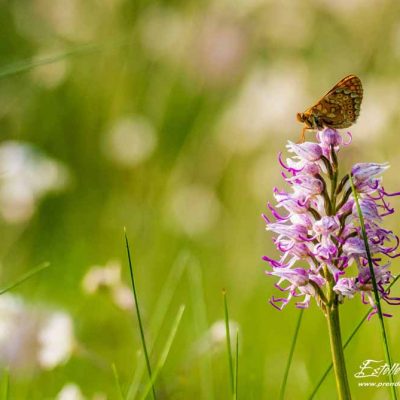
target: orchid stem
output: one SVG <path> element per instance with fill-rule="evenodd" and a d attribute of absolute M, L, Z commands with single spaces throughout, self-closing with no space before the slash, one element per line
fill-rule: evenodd
<path fill-rule="evenodd" d="M 334 367 L 337 391 L 339 400 L 351 400 L 350 388 L 347 375 L 340 326 L 338 296 L 333 289 L 335 284 L 335 280 L 326 265 L 325 273 L 329 283 L 327 296 L 328 300 L 325 313 L 327 318 L 329 335 L 332 358 L 332 362 Z M 333 172 L 330 176 L 331 180 L 331 186 L 330 209 L 331 213 L 335 215 L 336 209 L 336 198 L 338 171 L 338 165 L 335 153 L 332 146 L 331 150 L 333 162 Z"/>
<path fill-rule="evenodd" d="M 331 307 L 327 307 L 327 311 L 326 315 L 327 319 L 331 350 L 336 382 L 338 397 L 339 400 L 351 400 L 351 395 L 347 375 L 340 328 L 339 312 L 337 300 L 336 302 L 335 300 Z"/>

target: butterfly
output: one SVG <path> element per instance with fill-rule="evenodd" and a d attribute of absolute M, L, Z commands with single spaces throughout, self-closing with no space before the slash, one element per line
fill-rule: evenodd
<path fill-rule="evenodd" d="M 360 113 L 360 109 L 363 96 L 363 90 L 361 81 L 356 75 L 348 75 L 340 81 L 314 105 L 308 109 L 303 113 L 297 113 L 297 120 L 305 124 L 300 137 L 300 142 L 304 142 L 306 130 L 321 129 L 325 127 L 330 128 L 337 129 L 350 127 L 357 119 Z"/>

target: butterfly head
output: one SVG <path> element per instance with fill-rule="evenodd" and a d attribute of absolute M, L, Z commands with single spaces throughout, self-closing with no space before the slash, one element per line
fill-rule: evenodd
<path fill-rule="evenodd" d="M 315 126 L 315 119 L 312 114 L 306 113 L 297 113 L 297 117 L 296 115 L 298 121 L 303 123 L 309 128 L 314 128 Z"/>
<path fill-rule="evenodd" d="M 304 113 L 297 113 L 296 117 L 299 122 L 305 122 L 306 117 L 305 117 Z"/>

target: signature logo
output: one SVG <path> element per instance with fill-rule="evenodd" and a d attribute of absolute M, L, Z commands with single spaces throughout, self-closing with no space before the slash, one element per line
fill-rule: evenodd
<path fill-rule="evenodd" d="M 355 378 L 359 378 L 378 377 L 388 375 L 390 374 L 394 376 L 395 375 L 400 374 L 400 363 L 392 363 L 391 369 L 385 361 L 379 360 L 367 359 L 361 363 L 359 371 L 354 374 Z"/>

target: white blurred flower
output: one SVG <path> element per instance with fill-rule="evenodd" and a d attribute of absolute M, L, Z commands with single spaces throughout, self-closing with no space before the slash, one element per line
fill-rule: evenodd
<path fill-rule="evenodd" d="M 132 291 L 128 286 L 121 284 L 113 288 L 112 295 L 115 304 L 121 308 L 121 309 L 126 310 L 132 309 L 134 305 L 134 300 L 133 296 Z"/>
<path fill-rule="evenodd" d="M 71 354 L 75 344 L 73 332 L 73 323 L 71 317 L 65 313 L 61 312 L 56 312 L 48 317 L 38 334 L 39 349 L 38 356 L 38 360 L 41 367 L 45 369 L 52 369 L 58 365 L 68 360 Z"/>
<path fill-rule="evenodd" d="M 89 294 L 93 294 L 102 288 L 112 287 L 118 285 L 121 281 L 121 267 L 119 261 L 110 261 L 104 266 L 95 266 L 91 267 L 85 275 L 82 282 L 82 286 L 84 291 Z"/>
<path fill-rule="evenodd" d="M 279 132 L 290 131 L 296 127 L 295 117 L 300 99 L 304 97 L 304 88 L 305 72 L 300 65 L 292 64 L 274 65 L 268 69 L 261 67 L 255 68 L 249 75 L 238 96 L 222 115 L 222 117 L 217 126 L 217 138 L 221 146 L 232 152 L 247 153 L 256 149 L 265 142 L 272 132 Z"/>
<path fill-rule="evenodd" d="M 38 367 L 45 369 L 51 369 L 68 360 L 74 349 L 75 342 L 72 319 L 67 313 L 60 311 L 50 311 L 43 307 L 27 305 L 20 297 L 4 293 L 0 298 L 0 362 L 16 371 L 32 370 Z"/>
<path fill-rule="evenodd" d="M 5 294 L 0 297 L 0 361 L 3 365 L 7 365 L 15 371 L 25 370 L 33 368 L 37 365 L 37 361 L 36 357 L 37 351 L 37 327 L 38 323 L 37 316 L 33 313 L 28 311 L 21 298 L 7 294 Z"/>
<path fill-rule="evenodd" d="M 85 398 L 82 393 L 79 386 L 74 383 L 69 383 L 65 385 L 64 386 L 58 394 L 56 398 L 56 400 L 85 400 Z"/>
<path fill-rule="evenodd" d="M 83 278 L 82 285 L 83 290 L 88 294 L 93 294 L 102 289 L 109 290 L 112 298 L 115 305 L 124 310 L 128 310 L 133 308 L 134 304 L 132 293 L 129 287 L 121 281 L 121 265 L 119 261 L 110 261 L 104 266 L 94 266 L 89 269 Z"/>
<path fill-rule="evenodd" d="M 212 324 L 210 328 L 205 333 L 195 345 L 196 351 L 199 354 L 203 354 L 207 353 L 211 351 L 213 352 L 221 350 L 225 348 L 226 340 L 226 328 L 224 320 L 218 320 Z M 239 329 L 239 325 L 236 321 L 230 320 L 229 323 L 229 327 L 230 337 L 231 343 L 235 343 L 237 333 Z"/>
<path fill-rule="evenodd" d="M 174 190 L 169 201 L 167 212 L 168 218 L 172 217 L 174 226 L 190 236 L 203 234 L 213 227 L 219 218 L 220 210 L 220 204 L 216 196 L 215 192 L 206 186 L 198 184 L 192 184 Z"/>
<path fill-rule="evenodd" d="M 69 177 L 68 169 L 61 163 L 46 156 L 32 146 L 21 142 L 8 141 L 3 143 L 0 147 L 0 213 L 7 222 L 14 223 L 25 222 L 32 216 L 36 209 L 38 202 L 49 192 L 62 190 L 66 187 Z"/>
<path fill-rule="evenodd" d="M 141 116 L 132 116 L 119 119 L 114 124 L 108 133 L 105 135 L 103 143 L 103 151 L 106 157 L 117 164 L 126 167 L 133 167 L 147 160 L 153 153 L 157 145 L 157 135 L 154 128 L 149 120 Z"/>
<path fill-rule="evenodd" d="M 208 335 L 211 342 L 217 345 L 218 345 L 225 342 L 226 338 L 226 330 L 225 321 L 221 320 L 219 320 L 214 323 L 210 328 L 208 332 Z M 229 321 L 229 328 L 231 339 L 232 342 L 234 338 L 239 327 L 237 322 L 233 321 Z"/>

